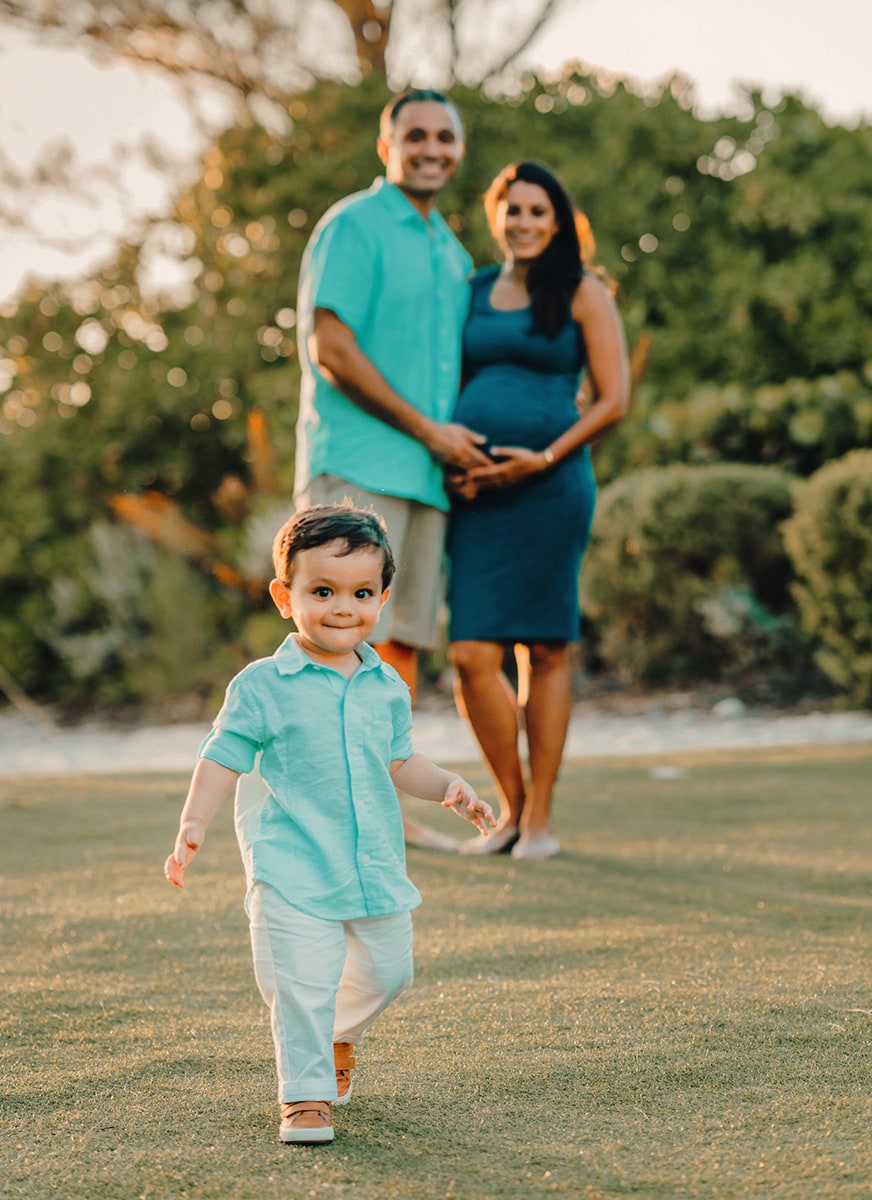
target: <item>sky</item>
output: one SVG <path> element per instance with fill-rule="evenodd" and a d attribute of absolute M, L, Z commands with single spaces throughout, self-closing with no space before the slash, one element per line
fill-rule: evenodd
<path fill-rule="evenodd" d="M 61 139 L 71 141 L 76 149 L 75 176 L 85 194 L 76 200 L 60 190 L 43 198 L 35 215 L 41 228 L 52 235 L 56 245 L 0 229 L 0 303 L 13 297 L 28 278 L 76 277 L 110 257 L 119 238 L 143 215 L 161 215 L 171 200 L 164 173 L 129 161 L 123 173 L 129 193 L 119 201 L 100 186 L 100 166 L 125 155 L 124 146 L 147 136 L 176 159 L 193 164 L 205 143 L 170 83 L 158 74 L 129 65 L 99 66 L 82 51 L 55 49 L 0 24 L 0 146 L 8 162 L 24 170 Z M 872 36 L 872 4 L 865 0 L 624 0 L 573 0 L 529 49 L 527 65 L 552 71 L 571 58 L 646 82 L 676 71 L 692 79 L 699 115 L 737 110 L 742 84 L 763 87 L 768 100 L 786 91 L 802 95 L 830 120 L 849 124 L 872 119 L 868 59 Z M 206 121 L 221 122 L 221 107 L 202 98 L 199 108 Z"/>

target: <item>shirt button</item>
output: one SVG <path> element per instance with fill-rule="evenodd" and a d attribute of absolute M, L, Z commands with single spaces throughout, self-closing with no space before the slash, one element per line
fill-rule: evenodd
<path fill-rule="evenodd" d="M 364 864 L 368 864 L 370 861 L 370 857 L 367 853 L 361 856 L 361 862 Z"/>

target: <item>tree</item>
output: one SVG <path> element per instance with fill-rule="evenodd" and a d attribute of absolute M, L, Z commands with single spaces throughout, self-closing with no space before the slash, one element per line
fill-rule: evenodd
<path fill-rule="evenodd" d="M 549 20 L 571 0 L 521 0 L 508 10 L 504 0 L 291 0 L 273 6 L 253 0 L 183 0 L 83 0 L 66 8 L 51 0 L 1 0 L 0 16 L 21 26 L 181 74 L 201 73 L 247 97 L 262 96 L 285 107 L 289 99 L 321 77 L 353 82 L 372 73 L 387 74 L 393 86 L 424 82 L 447 87 L 453 82 L 480 83 L 507 70 Z"/>
<path fill-rule="evenodd" d="M 56 45 L 80 47 L 100 60 L 135 62 L 170 76 L 178 87 L 185 111 L 199 129 L 201 145 L 209 145 L 218 131 L 204 98 L 220 96 L 227 126 L 254 119 L 285 135 L 291 130 L 293 99 L 320 78 L 355 84 L 368 77 L 388 78 L 395 89 L 410 83 L 448 88 L 455 80 L 471 85 L 505 74 L 544 25 L 572 0 L 518 0 L 509 7 L 501 0 L 286 0 L 276 4 L 257 0 L 81 0 L 67 6 L 52 0 L 0 0 L 0 23 L 34 33 Z M 63 194 L 84 210 L 98 210 L 102 199 L 119 212 L 145 216 L 129 190 L 127 166 L 145 166 L 179 190 L 191 179 L 190 162 L 174 153 L 169 140 L 127 146 L 95 171 L 82 171 L 68 142 L 47 144 L 35 167 L 25 172 L 0 145 L 0 227 L 24 231 L 37 242 L 66 252 L 80 249 L 79 241 L 66 235 L 45 236 L 34 217 L 40 202 Z"/>
<path fill-rule="evenodd" d="M 374 143 L 379 112 L 388 94 L 384 79 L 372 73 L 356 88 L 324 80 L 293 100 L 291 129 L 278 133 L 247 116 L 206 150 L 196 183 L 180 191 L 172 213 L 95 277 L 30 293 L 3 309 L 0 384 L 6 383 L 0 422 L 0 587 L 0 661 L 22 685 L 40 694 L 124 696 L 143 682 L 142 667 L 173 604 L 202 605 L 215 642 L 245 657 L 259 649 L 239 613 L 250 610 L 247 597 L 214 579 L 215 563 L 231 564 L 246 579 L 256 578 L 255 541 L 275 517 L 251 441 L 251 416 L 262 413 L 273 445 L 277 488 L 286 505 L 291 494 L 298 371 L 294 338 L 296 280 L 303 248 L 318 217 L 336 198 L 368 185 L 379 169 Z M 473 151 L 439 206 L 480 265 L 495 256 L 480 204 L 485 187 L 510 156 L 538 157 L 554 166 L 591 217 L 604 265 L 620 284 L 618 299 L 631 339 L 652 331 L 653 351 L 645 385 L 627 421 L 597 452 L 598 472 L 607 479 L 604 455 L 626 435 L 631 448 L 657 432 L 658 407 L 680 406 L 700 383 L 749 390 L 820 370 L 861 372 L 870 312 L 870 271 L 860 249 L 870 241 L 871 130 L 832 129 L 797 100 L 768 106 L 755 97 L 752 117 L 698 121 L 680 79 L 642 97 L 604 74 L 568 68 L 560 79 L 528 79 L 511 104 L 460 86 L 452 92 L 468 123 Z M 186 553 L 207 568 L 188 575 L 122 548 L 151 606 L 122 628 L 111 626 L 105 524 L 118 495 L 144 498 L 134 516 L 158 519 L 161 507 L 149 491 L 170 500 L 190 526 L 175 525 L 182 541 L 194 525 Z M 163 303 L 140 291 L 141 263 L 156 238 L 177 257 L 186 285 Z M 71 648 L 85 666 L 100 645 L 113 651 L 94 676 L 74 675 Z M 185 645 L 202 657 L 196 641 L 170 642 L 154 657 L 180 666 Z M 735 427 L 749 406 L 728 405 L 726 421 Z M 832 403 L 825 380 L 813 393 Z M 791 297 L 806 330 L 796 328 Z"/>

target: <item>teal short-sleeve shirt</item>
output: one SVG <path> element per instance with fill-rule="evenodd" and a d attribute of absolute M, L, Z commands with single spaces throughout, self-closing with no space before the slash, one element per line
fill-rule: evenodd
<path fill-rule="evenodd" d="M 222 707 L 199 753 L 242 775 L 237 790 L 235 821 L 249 888 L 255 881 L 270 884 L 292 905 L 313 916 L 341 920 L 393 914 L 415 908 L 422 898 L 407 875 L 401 811 L 390 773 L 390 762 L 412 756 L 410 697 L 399 675 L 366 644 L 358 648 L 363 662 L 350 680 L 307 657 L 291 634 L 272 657 L 253 662 L 231 681 Z"/>
<path fill-rule="evenodd" d="M 456 400 L 460 375 L 462 331 L 468 308 L 471 259 L 438 213 L 424 217 L 396 186 L 378 178 L 370 189 L 342 200 L 324 215 L 311 237 L 301 268 L 298 307 L 298 337 L 303 372 L 297 433 L 296 492 L 301 493 L 316 474 L 334 474 L 366 490 L 413 499 L 444 510 L 448 508 L 441 467 L 420 443 L 363 411 L 325 379 L 311 360 L 309 342 L 317 307 L 331 310 L 354 332 L 357 344 L 396 391 L 411 405 L 438 422 L 450 420 Z"/>

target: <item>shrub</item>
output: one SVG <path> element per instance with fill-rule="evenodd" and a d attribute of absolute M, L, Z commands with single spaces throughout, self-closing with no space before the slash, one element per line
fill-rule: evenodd
<path fill-rule="evenodd" d="M 794 488 L 795 513 L 784 525 L 785 542 L 798 577 L 792 588 L 801 616 L 802 625 L 816 642 L 815 658 L 823 670 L 855 702 L 872 707 L 872 449 L 857 450 L 828 465 Z"/>
<path fill-rule="evenodd" d="M 628 680 L 652 682 L 703 677 L 735 681 L 759 668 L 794 670 L 810 660 L 801 638 L 789 588 L 792 570 L 778 527 L 791 511 L 790 477 L 777 468 L 735 464 L 701 467 L 678 465 L 623 477 L 602 490 L 582 574 L 581 595 L 583 614 L 593 622 L 598 652 L 606 667 Z"/>
<path fill-rule="evenodd" d="M 815 379 L 795 378 L 751 390 L 734 383 L 723 386 L 705 384 L 681 399 L 656 396 L 643 384 L 630 415 L 597 452 L 597 470 L 601 479 L 611 479 L 629 471 L 683 462 L 699 465 L 720 462 L 740 462 L 777 465 L 794 475 L 809 476 L 830 460 L 872 443 L 872 362 L 861 376 L 849 371 Z"/>

